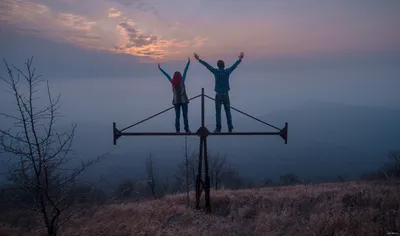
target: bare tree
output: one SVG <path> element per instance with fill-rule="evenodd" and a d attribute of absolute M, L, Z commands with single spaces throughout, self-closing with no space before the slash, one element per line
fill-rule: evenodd
<path fill-rule="evenodd" d="M 229 164 L 223 172 L 222 171 L 221 178 L 220 187 L 222 187 L 228 189 L 239 189 L 244 187 L 244 184 L 243 179 L 240 175 L 239 172 L 230 165 Z"/>
<path fill-rule="evenodd" d="M 175 179 L 175 182 L 174 191 L 179 192 L 183 192 L 183 189 L 185 185 L 186 191 L 188 190 L 186 189 L 193 190 L 194 190 L 197 170 L 198 162 L 198 153 L 194 152 L 191 153 L 191 154 L 186 157 L 184 161 L 178 163 L 177 168 L 174 175 Z"/>
<path fill-rule="evenodd" d="M 149 156 L 146 160 L 147 181 L 150 190 L 152 195 L 155 199 L 161 196 L 162 195 L 167 191 L 168 187 L 168 178 L 167 178 L 163 181 L 160 180 L 159 172 L 154 163 L 154 160 L 152 155 L 151 152 Z"/>
<path fill-rule="evenodd" d="M 396 178 L 400 178 L 400 152 L 390 152 L 389 155 L 388 155 L 391 160 L 391 163 L 389 168 L 388 169 L 390 170 L 392 177 Z"/>
<path fill-rule="evenodd" d="M 105 203 L 108 198 L 107 194 L 102 190 L 94 186 L 93 183 L 79 183 L 78 185 L 74 186 L 74 187 L 71 191 L 71 198 L 74 202 L 75 203 L 82 205 L 83 204 L 87 205 L 100 204 Z"/>
<path fill-rule="evenodd" d="M 134 190 L 135 181 L 129 180 L 123 180 L 118 186 L 116 190 L 116 193 L 117 197 L 128 198 L 133 196 Z"/>
<path fill-rule="evenodd" d="M 222 177 L 223 173 L 227 170 L 228 164 L 227 159 L 227 155 L 225 154 L 222 156 L 219 155 L 221 154 L 218 154 L 214 156 L 212 155 L 209 156 L 210 168 L 210 174 L 211 182 L 214 183 L 215 190 L 217 190 L 219 189 L 221 185 Z"/>
<path fill-rule="evenodd" d="M 387 156 L 390 160 L 390 162 L 386 163 L 376 171 L 365 173 L 360 176 L 361 179 L 366 180 L 394 180 L 400 178 L 400 152 L 398 151 L 390 151 Z"/>
<path fill-rule="evenodd" d="M 188 160 L 189 162 L 189 171 L 191 176 L 190 176 L 192 180 L 191 183 L 192 183 L 191 185 L 195 190 L 195 185 L 197 176 L 198 166 L 199 158 L 199 154 L 193 151 Z"/>
<path fill-rule="evenodd" d="M 131 200 L 133 199 L 137 202 L 143 194 L 144 196 L 144 187 L 148 188 L 146 187 L 147 183 L 142 181 L 130 180 L 129 179 L 122 181 L 117 187 L 116 191 L 116 195 L 117 199 L 127 200 L 127 199 Z"/>
<path fill-rule="evenodd" d="M 294 174 L 290 173 L 286 174 L 280 176 L 280 181 L 281 181 L 283 185 L 287 185 L 298 184 L 301 182 L 299 178 Z"/>
<path fill-rule="evenodd" d="M 177 170 L 175 174 L 175 185 L 176 190 L 180 191 L 183 189 L 183 185 L 187 184 L 186 188 L 194 189 L 196 180 L 197 169 L 198 165 L 198 152 L 192 152 L 190 156 L 187 157 L 184 162 L 179 163 Z M 216 190 L 220 189 L 223 175 L 229 169 L 228 166 L 227 155 L 222 156 L 218 154 L 216 155 L 208 155 L 209 161 L 209 171 L 211 184 Z"/>
<path fill-rule="evenodd" d="M 190 197 L 189 193 L 190 189 L 189 178 L 189 165 L 188 152 L 189 152 L 191 148 L 188 149 L 187 142 L 187 136 L 185 136 L 185 156 L 186 178 L 186 191 L 187 197 L 186 195 L 187 201 L 187 207 L 191 206 L 190 205 Z"/>
<path fill-rule="evenodd" d="M 263 182 L 262 183 L 262 187 L 269 187 L 274 185 L 273 181 L 272 180 L 268 178 L 264 178 Z"/>
<path fill-rule="evenodd" d="M 8 114 L 0 113 L 4 117 L 15 122 L 13 129 L 0 129 L 0 151 L 8 157 L 4 162 L 9 168 L 9 175 L 14 187 L 6 189 L 5 193 L 10 201 L 34 212 L 39 212 L 49 235 L 56 236 L 66 216 L 61 217 L 72 204 L 70 197 L 77 177 L 88 167 L 99 161 L 102 156 L 86 162 L 82 162 L 78 167 L 71 167 L 71 147 L 77 125 L 72 125 L 70 132 L 56 132 L 55 125 L 60 116 L 58 112 L 59 108 L 60 95 L 54 98 L 51 94 L 49 84 L 45 82 L 45 99 L 48 104 L 42 103 L 40 95 L 42 82 L 40 75 L 36 75 L 36 70 L 32 67 L 33 57 L 25 63 L 26 71 L 22 71 L 14 66 L 10 67 L 4 59 L 9 78 L 0 77 L 7 85 L 14 98 L 17 110 L 16 114 Z"/>

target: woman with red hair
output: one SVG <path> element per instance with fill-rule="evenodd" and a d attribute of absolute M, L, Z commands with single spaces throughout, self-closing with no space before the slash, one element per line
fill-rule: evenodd
<path fill-rule="evenodd" d="M 176 132 L 179 133 L 180 131 L 180 110 L 182 109 L 184 124 L 184 128 L 186 133 L 190 133 L 188 121 L 188 106 L 189 100 L 186 93 L 185 82 L 186 76 L 190 63 L 190 58 L 188 58 L 188 61 L 184 70 L 183 76 L 179 71 L 176 71 L 173 76 L 173 78 L 160 67 L 160 64 L 157 65 L 160 70 L 167 78 L 172 84 L 173 96 L 173 100 L 172 102 L 175 108 L 176 117 L 175 120 L 175 124 Z"/>

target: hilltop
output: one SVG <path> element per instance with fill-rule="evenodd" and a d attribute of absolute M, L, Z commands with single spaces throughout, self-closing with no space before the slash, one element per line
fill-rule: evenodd
<path fill-rule="evenodd" d="M 249 235 L 253 236 L 270 235 L 316 235 L 320 236 L 329 235 L 385 235 L 390 232 L 400 232 L 400 182 L 346 182 L 344 183 L 329 183 L 314 185 L 303 185 L 241 190 L 223 190 L 211 192 L 212 213 L 208 215 L 186 207 L 186 195 L 170 195 L 158 200 L 150 200 L 139 202 L 109 203 L 93 207 L 81 207 L 76 209 L 70 222 L 61 231 L 61 235 L 65 236 L 86 235 L 145 235 L 149 236 L 158 235 L 178 236 L 183 235 Z M 20 235 L 22 229 L 7 227 L 0 228 L 0 235 Z M 40 235 L 39 232 L 32 233 L 29 235 Z M 194 195 L 192 192 L 191 199 L 193 204 Z"/>

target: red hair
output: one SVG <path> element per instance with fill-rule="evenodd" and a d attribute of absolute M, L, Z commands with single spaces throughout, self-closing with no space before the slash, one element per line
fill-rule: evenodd
<path fill-rule="evenodd" d="M 176 71 L 173 76 L 172 82 L 172 86 L 177 88 L 178 84 L 179 86 L 182 80 L 182 76 L 180 72 L 178 71 Z"/>

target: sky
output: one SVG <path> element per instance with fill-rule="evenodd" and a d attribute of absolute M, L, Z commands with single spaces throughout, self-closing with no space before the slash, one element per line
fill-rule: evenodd
<path fill-rule="evenodd" d="M 400 100 L 397 89 L 400 85 L 400 36 L 399 19 L 400 1 L 394 0 L 325 0 L 307 0 L 303 1 L 277 0 L 145 0 L 1 0 L 0 5 L 0 56 L 20 68 L 28 57 L 34 56 L 36 69 L 49 81 L 55 93 L 61 93 L 64 112 L 73 119 L 100 120 L 107 122 L 124 117 L 139 119 L 134 111 L 142 111 L 141 117 L 167 107 L 171 104 L 172 94 L 171 87 L 156 68 L 158 62 L 170 73 L 176 70 L 182 70 L 188 57 L 192 60 L 187 83 L 189 98 L 197 95 L 203 86 L 209 95 L 213 96 L 213 78 L 208 72 L 191 57 L 195 51 L 205 60 L 213 64 L 219 59 L 224 59 L 227 65 L 233 63 L 241 51 L 245 52 L 245 58 L 231 77 L 232 102 L 240 108 L 263 115 L 273 110 L 288 108 L 309 100 L 322 100 L 361 105 L 398 107 Z M 0 98 L 6 101 L 10 98 L 1 90 Z M 1 66 L 0 75 L 5 76 L 6 70 Z M 5 102 L 1 106 L 5 110 L 9 109 Z M 147 104 L 142 102 L 141 97 L 146 97 Z"/>
<path fill-rule="evenodd" d="M 170 74 L 177 70 L 183 71 L 189 56 L 191 63 L 185 83 L 189 97 L 195 97 L 204 88 L 207 95 L 214 97 L 214 80 L 212 74 L 193 58 L 194 51 L 213 66 L 221 58 L 228 67 L 235 62 L 240 52 L 244 52 L 244 59 L 230 77 L 230 100 L 232 106 L 270 123 L 267 118 L 279 114 L 293 114 L 311 104 L 322 104 L 334 113 L 335 104 L 400 110 L 400 0 L 394 0 L 44 0 L 0 0 L 0 58 L 22 70 L 27 59 L 33 56 L 33 65 L 44 80 L 48 80 L 53 96 L 61 93 L 60 124 L 78 123 L 78 132 L 82 131 L 81 144 L 93 143 L 93 154 L 107 148 L 100 140 L 106 140 L 111 145 L 111 122 L 116 122 L 118 128 L 125 127 L 170 107 L 172 102 L 172 86 L 157 68 L 157 62 Z M 138 130 L 151 132 L 174 131 L 174 112 L 170 111 L 149 121 Z M 0 112 L 13 115 L 16 111 L 15 103 L 5 83 L 0 80 Z M 200 99 L 189 103 L 189 123 L 192 131 L 198 130 L 200 122 Z M 145 151 L 154 149 L 154 142 L 164 142 L 152 137 L 147 143 L 126 139 L 120 141 L 124 147 Z M 206 99 L 206 124 L 211 131 L 215 126 L 214 103 Z M 289 130 L 297 130 L 308 127 L 295 127 L 302 122 L 293 115 L 271 124 L 280 128 L 290 119 Z M 236 130 L 243 131 L 251 120 L 233 111 L 233 124 Z M 328 134 L 332 122 L 343 122 L 331 119 L 319 132 Z M 0 116 L 0 126 L 14 127 L 10 121 Z M 7 77 L 7 69 L 0 61 L 0 76 Z M 212 142 L 209 147 L 213 151 L 219 151 L 220 142 Z M 89 130 L 99 130 L 105 135 L 89 136 Z M 350 131 L 361 136 L 369 127 Z M 35 107 L 39 109 L 47 102 L 39 98 Z M 304 133 L 301 138 L 308 141 L 313 132 Z M 294 140 L 289 131 L 289 145 L 303 140 Z M 236 147 L 251 148 L 248 142 Z M 292 168 L 296 169 L 303 160 L 299 159 Z M 386 137 L 384 133 L 379 133 L 375 138 Z M 363 112 L 359 119 L 365 121 L 365 116 Z M 223 113 L 222 120 L 225 129 L 225 118 Z M 383 110 L 371 108 L 371 112 Z M 257 160 L 253 166 L 261 166 Z M 41 95 L 46 95 L 42 86 Z M 165 152 L 160 148 L 160 157 Z M 309 114 L 315 117 L 322 114 Z"/>
<path fill-rule="evenodd" d="M 375 1 L 371 0 L 331 1 L 318 1 L 314 0 L 300 1 L 282 1 L 268 0 L 264 1 L 214 0 L 172 0 L 168 1 L 156 0 L 32 0 L 4 0 L 0 3 L 1 27 L 12 29 L 22 34 L 32 35 L 63 44 L 69 44 L 85 49 L 137 56 L 141 62 L 155 59 L 168 61 L 175 60 L 184 60 L 195 51 L 206 57 L 231 56 L 243 51 L 255 58 L 259 58 L 319 53 L 364 52 L 374 52 L 398 50 L 400 46 L 400 34 L 396 25 L 399 21 L 397 14 L 400 6 L 400 2 L 393 0 Z"/>

